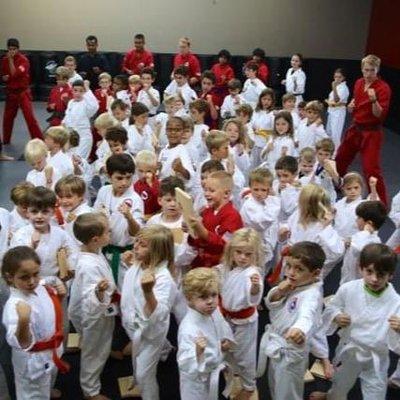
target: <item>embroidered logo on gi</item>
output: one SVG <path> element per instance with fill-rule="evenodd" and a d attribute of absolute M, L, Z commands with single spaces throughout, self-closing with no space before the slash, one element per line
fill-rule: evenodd
<path fill-rule="evenodd" d="M 142 200 L 146 201 L 149 197 L 147 192 L 145 191 L 144 190 L 141 194 L 141 196 Z"/>
<path fill-rule="evenodd" d="M 298 298 L 296 297 L 294 297 L 288 304 L 288 311 L 291 312 L 295 311 L 297 307 Z"/>
<path fill-rule="evenodd" d="M 130 208 L 132 208 L 132 205 L 133 203 L 131 199 L 126 199 L 124 200 L 124 204 L 125 204 Z"/>

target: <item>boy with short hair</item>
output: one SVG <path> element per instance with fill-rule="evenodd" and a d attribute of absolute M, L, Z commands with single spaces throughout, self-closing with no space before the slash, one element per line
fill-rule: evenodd
<path fill-rule="evenodd" d="M 167 87 L 164 92 L 164 95 L 169 96 L 174 95 L 180 93 L 184 99 L 185 107 L 187 111 L 190 103 L 197 98 L 196 92 L 189 86 L 188 81 L 189 75 L 189 71 L 187 66 L 182 65 L 177 67 L 176 67 L 173 74 L 174 78 Z"/>
<path fill-rule="evenodd" d="M 128 153 L 127 150 L 128 135 L 126 129 L 121 126 L 114 127 L 108 128 L 105 135 L 105 139 L 107 143 L 110 150 L 110 155 L 117 154 Z"/>
<path fill-rule="evenodd" d="M 35 187 L 29 193 L 27 198 L 28 208 L 27 212 L 30 224 L 22 227 L 15 232 L 10 243 L 10 248 L 18 246 L 28 246 L 33 248 L 37 253 L 41 260 L 41 264 L 40 275 L 43 277 L 63 275 L 59 277 L 64 280 L 72 278 L 76 263 L 76 247 L 69 235 L 61 228 L 50 223 L 53 216 L 56 205 L 56 196 L 54 192 L 43 187 Z M 64 272 L 60 262 L 60 253 L 66 253 L 68 258 L 67 265 Z"/>
<path fill-rule="evenodd" d="M 26 181 L 31 183 L 35 186 L 42 186 L 53 189 L 56 183 L 62 176 L 58 169 L 48 164 L 48 149 L 45 143 L 40 139 L 32 139 L 25 145 L 24 155 L 26 162 L 31 165 L 33 169 L 29 171 L 26 177 Z"/>
<path fill-rule="evenodd" d="M 249 179 L 250 195 L 246 196 L 241 207 L 240 212 L 244 225 L 254 229 L 259 232 L 264 244 L 265 258 L 266 264 L 273 259 L 274 252 L 278 238 L 278 219 L 281 209 L 281 201 L 279 197 L 273 194 L 272 190 L 273 174 L 267 169 L 259 168 L 250 172 Z"/>
<path fill-rule="evenodd" d="M 65 115 L 65 111 L 66 111 L 69 100 L 72 99 L 73 95 L 72 89 L 68 82 L 71 75 L 70 69 L 62 66 L 57 67 L 55 72 L 56 86 L 51 89 L 47 105 L 47 111 L 53 114 L 45 121 L 49 122 L 50 126 L 56 126 L 60 125 Z"/>
<path fill-rule="evenodd" d="M 227 119 L 232 118 L 237 116 L 237 109 L 240 105 L 244 103 L 244 99 L 240 93 L 242 86 L 240 80 L 236 79 L 231 79 L 227 84 L 229 94 L 224 98 L 221 108 L 220 112 L 222 119 Z"/>
<path fill-rule="evenodd" d="M 308 184 L 311 180 L 313 176 L 314 168 L 316 161 L 316 155 L 315 150 L 310 147 L 306 147 L 301 150 L 299 157 L 298 165 L 299 169 L 299 175 L 298 173 L 299 182 L 303 185 Z"/>
<path fill-rule="evenodd" d="M 142 150 L 137 155 L 135 159 L 138 179 L 134 184 L 134 189 L 142 199 L 144 204 L 144 209 L 145 219 L 147 219 L 159 211 L 161 207 L 158 201 L 159 196 L 160 182 L 157 176 L 157 157 L 155 153 L 149 150 Z"/>
<path fill-rule="evenodd" d="M 357 222 L 358 232 L 352 235 L 350 239 L 350 244 L 344 256 L 343 263 L 341 270 L 341 278 L 340 283 L 341 285 L 349 281 L 358 279 L 361 277 L 358 268 L 360 253 L 365 246 L 370 243 L 382 243 L 377 233 L 386 220 L 387 214 L 385 206 L 379 201 L 366 200 L 360 203 L 355 210 L 357 217 L 356 224 Z"/>
<path fill-rule="evenodd" d="M 105 137 L 108 128 L 116 127 L 117 123 L 114 117 L 107 112 L 103 112 L 102 114 L 98 115 L 94 122 L 94 126 L 98 134 L 102 139 L 102 140 L 97 143 L 97 148 L 95 152 L 97 159 L 94 163 L 95 165 L 99 159 L 102 163 L 109 156 L 110 150 Z"/>
<path fill-rule="evenodd" d="M 64 58 L 64 67 L 68 69 L 70 72 L 70 76 L 68 80 L 69 85 L 73 87 L 74 82 L 79 80 L 83 81 L 83 79 L 81 75 L 76 72 L 77 65 L 75 57 L 71 55 L 68 56 Z"/>
<path fill-rule="evenodd" d="M 141 150 L 149 150 L 153 151 L 156 143 L 156 139 L 153 134 L 151 127 L 148 123 L 149 115 L 149 110 L 143 103 L 137 102 L 132 105 L 131 111 L 131 115 L 133 120 L 133 124 L 129 125 L 128 132 L 128 141 L 127 146 L 130 153 L 134 156 Z"/>
<path fill-rule="evenodd" d="M 120 74 L 122 75 L 118 75 L 114 76 L 112 86 L 114 97 L 123 101 L 128 107 L 128 109 L 130 109 L 132 105 L 130 98 L 129 89 L 129 84 L 128 77 L 125 75 Z"/>
<path fill-rule="evenodd" d="M 206 121 L 208 126 L 213 129 L 216 129 L 218 126 L 219 110 L 221 106 L 222 102 L 220 95 L 215 87 L 216 78 L 214 72 L 207 70 L 202 73 L 201 78 L 201 91 L 199 95 L 199 99 L 203 99 L 209 104 L 209 110 L 206 116 Z"/>
<path fill-rule="evenodd" d="M 155 78 L 155 71 L 150 68 L 144 68 L 141 72 L 140 76 L 142 85 L 142 89 L 138 92 L 137 101 L 146 105 L 149 110 L 149 123 L 152 127 L 154 124 L 154 117 L 156 116 L 158 108 L 160 104 L 160 95 L 159 91 L 152 86 L 154 82 Z"/>
<path fill-rule="evenodd" d="M 271 323 L 262 337 L 260 345 L 258 376 L 262 376 L 265 371 L 267 361 L 269 357 L 268 374 L 268 379 L 271 396 L 276 400 L 302 400 L 304 393 L 304 377 L 308 363 L 311 341 L 320 324 L 323 304 L 322 288 L 319 276 L 326 258 L 323 250 L 317 243 L 305 241 L 294 244 L 288 251 L 288 255 L 285 259 L 285 271 L 286 279 L 270 290 L 265 299 L 265 303 L 269 311 Z"/>
<path fill-rule="evenodd" d="M 102 213 L 84 213 L 77 218 L 74 225 L 74 235 L 82 244 L 78 259 L 77 274 L 72 285 L 68 310 L 70 319 L 80 337 L 81 343 L 80 382 L 83 393 L 86 399 L 95 400 L 103 400 L 107 398 L 100 394 L 101 386 L 100 375 L 110 354 L 114 325 L 114 318 L 117 309 L 114 301 L 116 290 L 111 269 L 107 261 L 101 252 L 102 248 L 108 245 L 110 241 L 109 227 L 107 219 Z"/>
<path fill-rule="evenodd" d="M 98 101 L 90 89 L 88 81 L 76 80 L 72 85 L 73 93 L 73 97 L 68 104 L 64 119 L 62 120 L 63 125 L 77 131 L 80 137 L 80 142 L 78 150 L 78 155 L 83 158 L 87 159 L 89 157 L 93 142 L 90 119 L 95 115 L 99 107 Z"/>
<path fill-rule="evenodd" d="M 164 96 L 163 104 L 164 106 L 165 112 L 161 112 L 156 115 L 155 120 L 155 127 L 154 132 L 158 140 L 160 148 L 164 148 L 168 143 L 166 132 L 166 124 L 169 118 L 175 115 L 175 107 L 176 95 L 170 96 Z"/>
<path fill-rule="evenodd" d="M 62 224 L 64 229 L 75 241 L 78 248 L 81 244 L 77 240 L 73 233 L 73 225 L 78 216 L 85 213 L 93 212 L 93 209 L 89 206 L 85 200 L 86 186 L 85 181 L 80 177 L 73 175 L 69 175 L 59 180 L 55 186 L 55 192 L 57 196 L 61 214 L 64 223 Z"/>
<path fill-rule="evenodd" d="M 71 158 L 66 155 L 63 150 L 69 139 L 69 133 L 67 129 L 60 125 L 60 126 L 51 127 L 45 132 L 44 136 L 44 140 L 48 150 L 49 151 L 47 161 L 48 164 L 60 172 L 62 176 L 65 176 L 74 173 L 74 167 Z"/>
<path fill-rule="evenodd" d="M 297 132 L 295 136 L 295 142 L 297 143 L 298 151 L 301 151 L 304 147 L 308 147 L 315 148 L 316 143 L 320 140 L 328 137 L 325 131 L 324 127 L 322 123 L 322 114 L 324 110 L 323 104 L 320 102 L 315 100 L 307 103 L 305 107 L 306 117 L 300 123 L 298 127 Z"/>
<path fill-rule="evenodd" d="M 208 268 L 196 268 L 186 274 L 183 280 L 183 291 L 189 306 L 186 314 L 179 327 L 178 334 L 178 350 L 177 359 L 180 376 L 180 392 L 182 400 L 218 398 L 218 382 L 211 384 L 211 374 L 219 373 L 218 368 L 224 362 L 225 354 L 231 348 L 234 341 L 232 330 L 221 314 L 218 308 L 218 278 L 216 272 Z M 210 393 L 210 388 L 214 388 L 214 392 Z"/>
<path fill-rule="evenodd" d="M 129 87 L 129 91 L 128 91 L 131 104 L 133 104 L 138 101 L 137 98 L 138 98 L 138 94 L 142 87 L 142 84 L 140 76 L 135 74 L 134 75 L 130 75 L 128 79 Z"/>
<path fill-rule="evenodd" d="M 233 187 L 233 181 L 232 177 L 228 172 L 222 171 L 218 171 L 210 174 L 205 184 L 204 194 L 208 205 L 201 213 L 201 218 L 192 217 L 190 225 L 195 233 L 196 237 L 189 236 L 188 243 L 199 251 L 199 253 L 192 263 L 192 267 L 198 267 L 200 266 L 211 267 L 218 264 L 222 255 L 224 246 L 226 242 L 236 230 L 244 226 L 240 214 L 235 208 L 230 200 Z"/>
<path fill-rule="evenodd" d="M 127 104 L 122 101 L 124 100 L 118 99 L 117 99 L 112 102 L 110 106 L 110 110 L 112 115 L 118 123 L 119 123 L 126 129 L 130 128 L 129 127 L 129 117 L 130 109 Z"/>
<path fill-rule="evenodd" d="M 254 110 L 259 100 L 259 97 L 261 93 L 266 87 L 264 83 L 258 78 L 257 79 L 258 65 L 255 63 L 250 63 L 245 66 L 245 70 L 246 80 L 243 86 L 242 96 L 246 103 L 250 104 Z"/>
<path fill-rule="evenodd" d="M 114 279 L 118 286 L 121 287 L 125 271 L 120 264 L 120 254 L 129 249 L 132 249 L 133 238 L 143 224 L 143 213 L 144 215 L 143 201 L 135 191 L 134 193 L 132 182 L 135 171 L 135 165 L 131 156 L 127 154 L 117 154 L 109 157 L 106 162 L 106 170 L 111 184 L 102 187 L 99 191 L 93 208 L 106 214 L 109 218 L 111 234 L 111 238 L 110 245 L 104 249 L 106 256 L 110 256 Z"/>
<path fill-rule="evenodd" d="M 112 88 L 111 90 L 112 79 L 110 74 L 106 72 L 103 72 L 98 75 L 99 87 L 95 90 L 94 94 L 99 104 L 98 114 L 102 114 L 107 112 L 109 102 L 112 97 L 113 93 Z"/>
<path fill-rule="evenodd" d="M 296 132 L 300 123 L 300 118 L 298 113 L 296 109 L 296 96 L 291 93 L 287 93 L 282 96 L 282 104 L 283 110 L 290 112 L 293 120 L 293 127 L 295 132 Z"/>
<path fill-rule="evenodd" d="M 13 209 L 10 213 L 10 231 L 11 235 L 15 233 L 18 229 L 29 224 L 29 220 L 27 212 L 28 204 L 28 199 L 29 193 L 34 186 L 34 185 L 29 182 L 23 181 L 14 186 L 11 190 L 10 194 L 10 198 L 14 205 Z"/>
<path fill-rule="evenodd" d="M 386 399 L 387 383 L 387 373 L 389 365 L 389 350 L 400 353 L 400 297 L 390 282 L 394 274 L 397 262 L 396 254 L 385 244 L 370 243 L 361 250 L 359 265 L 361 270 L 362 279 L 354 280 L 341 285 L 331 301 L 327 305 L 323 313 L 323 321 L 327 336 L 331 335 L 340 329 L 340 341 L 336 351 L 335 361 L 336 367 L 332 382 L 332 386 L 328 393 L 316 392 L 311 394 L 310 399 L 316 400 L 331 399 L 345 399 L 358 378 L 360 378 L 363 398 L 367 400 L 382 400 Z"/>

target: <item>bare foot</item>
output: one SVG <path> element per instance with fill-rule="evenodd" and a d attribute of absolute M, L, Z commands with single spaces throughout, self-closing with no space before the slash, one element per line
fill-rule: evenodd
<path fill-rule="evenodd" d="M 0 161 L 14 161 L 14 157 L 8 156 L 2 153 L 0 153 Z"/>
<path fill-rule="evenodd" d="M 309 400 L 326 400 L 327 398 L 327 393 L 323 392 L 312 392 L 309 397 Z"/>
<path fill-rule="evenodd" d="M 59 389 L 53 388 L 52 390 L 51 388 L 50 398 L 53 399 L 60 399 L 62 395 L 61 391 Z"/>

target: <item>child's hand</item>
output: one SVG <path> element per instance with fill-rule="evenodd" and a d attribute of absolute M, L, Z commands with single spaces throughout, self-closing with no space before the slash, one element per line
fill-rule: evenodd
<path fill-rule="evenodd" d="M 99 212 L 100 212 L 108 218 L 109 218 L 110 214 L 108 209 L 105 204 L 101 204 L 100 207 Z"/>
<path fill-rule="evenodd" d="M 355 101 L 353 98 L 347 106 L 349 112 L 353 112 L 353 111 L 355 107 Z"/>
<path fill-rule="evenodd" d="M 372 187 L 374 187 L 375 188 L 377 184 L 378 180 L 376 177 L 372 176 L 371 176 L 368 181 L 369 185 L 372 191 Z"/>
<path fill-rule="evenodd" d="M 73 154 L 72 157 L 73 164 L 75 168 L 81 165 L 82 163 L 81 157 L 79 155 Z"/>
<path fill-rule="evenodd" d="M 259 293 L 260 289 L 260 277 L 258 274 L 254 274 L 250 276 L 251 286 L 251 287 L 250 291 L 252 295 L 255 295 Z"/>
<path fill-rule="evenodd" d="M 367 221 L 364 226 L 364 229 L 362 230 L 369 232 L 371 234 L 373 233 L 375 229 L 374 228 L 372 224 L 370 223 L 372 222 Z"/>
<path fill-rule="evenodd" d="M 151 172 L 146 172 L 145 176 L 145 180 L 148 185 L 151 186 L 152 186 L 153 182 L 154 174 Z"/>
<path fill-rule="evenodd" d="M 131 208 L 127 203 L 123 202 L 119 205 L 118 210 L 125 218 L 129 218 L 131 215 Z"/>
<path fill-rule="evenodd" d="M 221 350 L 224 352 L 228 351 L 233 348 L 233 343 L 229 340 L 227 339 L 223 339 L 221 342 Z"/>
<path fill-rule="evenodd" d="M 29 304 L 25 302 L 19 301 L 16 305 L 16 310 L 18 317 L 19 321 L 28 322 L 30 321 L 31 310 L 31 306 Z"/>
<path fill-rule="evenodd" d="M 133 264 L 134 260 L 134 255 L 133 251 L 128 250 L 121 254 L 121 259 L 125 264 L 129 266 Z"/>
<path fill-rule="evenodd" d="M 207 134 L 207 132 L 204 128 L 201 132 L 201 137 L 203 141 L 205 141 Z"/>
<path fill-rule="evenodd" d="M 41 234 L 35 230 L 32 235 L 31 238 L 31 244 L 34 249 L 36 249 L 39 244 L 41 238 Z"/>
<path fill-rule="evenodd" d="M 66 287 L 65 287 L 64 283 L 60 281 L 57 278 L 57 283 L 53 286 L 56 291 L 57 291 L 57 295 L 60 297 L 65 297 L 65 296 L 67 293 Z"/>
<path fill-rule="evenodd" d="M 288 147 L 287 146 L 283 146 L 281 149 L 281 157 L 282 157 L 286 156 L 288 151 Z"/>
<path fill-rule="evenodd" d="M 285 297 L 295 289 L 295 286 L 287 279 L 286 279 L 279 283 L 279 284 L 277 287 L 277 289 L 282 297 Z"/>
<path fill-rule="evenodd" d="M 178 156 L 172 163 L 172 169 L 177 173 L 182 173 L 182 170 L 186 170 L 185 169 L 180 158 Z"/>
<path fill-rule="evenodd" d="M 88 80 L 84 80 L 84 85 L 85 91 L 91 90 L 90 89 L 90 81 Z"/>
<path fill-rule="evenodd" d="M 338 174 L 336 168 L 336 163 L 335 161 L 330 159 L 326 159 L 323 163 L 323 166 L 327 173 L 332 177 L 337 176 Z"/>
<path fill-rule="evenodd" d="M 324 214 L 323 218 L 321 222 L 323 226 L 323 227 L 327 227 L 327 226 L 331 225 L 332 222 L 334 218 L 334 214 L 329 210 L 326 210 Z"/>
<path fill-rule="evenodd" d="M 48 109 L 53 110 L 55 109 L 55 103 L 52 103 L 48 105 Z"/>
<path fill-rule="evenodd" d="M 273 141 L 270 141 L 267 146 L 266 148 L 266 152 L 270 152 L 274 149 L 274 145 Z"/>
<path fill-rule="evenodd" d="M 204 352 L 207 344 L 207 340 L 205 336 L 201 335 L 202 336 L 198 336 L 195 341 L 196 349 L 196 355 L 199 359 Z"/>
<path fill-rule="evenodd" d="M 159 148 L 159 141 L 156 135 L 154 133 L 151 138 L 151 140 L 152 146 L 153 146 L 155 150 Z"/>
<path fill-rule="evenodd" d="M 280 227 L 278 234 L 279 240 L 280 242 L 284 242 L 289 239 L 290 235 L 290 229 L 289 231 L 288 227 L 282 227 L 281 229 Z"/>
<path fill-rule="evenodd" d="M 51 188 L 53 181 L 53 167 L 49 165 L 48 165 L 44 168 L 44 172 L 46 180 L 46 186 L 47 188 Z"/>
<path fill-rule="evenodd" d="M 370 101 L 373 102 L 375 102 L 377 99 L 375 90 L 373 88 L 369 88 L 368 90 L 367 88 L 367 93 Z"/>
<path fill-rule="evenodd" d="M 351 323 L 351 318 L 348 314 L 344 313 L 339 313 L 334 319 L 334 321 L 339 327 L 344 328 L 350 325 Z"/>
<path fill-rule="evenodd" d="M 70 212 L 67 217 L 66 220 L 67 223 L 70 223 L 76 220 L 77 217 L 76 214 L 75 214 L 71 212 Z"/>
<path fill-rule="evenodd" d="M 96 291 L 102 293 L 100 292 L 105 292 L 109 287 L 110 286 L 108 280 L 104 278 L 99 281 L 96 286 Z"/>
<path fill-rule="evenodd" d="M 305 340 L 305 335 L 300 329 L 296 328 L 290 328 L 287 333 L 286 332 L 285 339 L 288 341 L 290 341 L 297 345 L 301 345 L 304 344 Z"/>
<path fill-rule="evenodd" d="M 348 249 L 351 245 L 351 238 L 346 238 L 344 241 L 345 248 Z"/>
<path fill-rule="evenodd" d="M 141 281 L 141 286 L 144 293 L 151 293 L 156 281 L 154 273 L 151 272 L 147 270 L 145 270 L 142 276 Z"/>
<path fill-rule="evenodd" d="M 388 321 L 389 321 L 390 328 L 394 330 L 395 332 L 400 333 L 400 317 L 398 316 L 391 316 Z"/>
<path fill-rule="evenodd" d="M 233 175 L 235 170 L 235 163 L 232 155 L 230 154 L 229 153 L 226 164 L 226 168 L 227 172 L 231 175 Z"/>

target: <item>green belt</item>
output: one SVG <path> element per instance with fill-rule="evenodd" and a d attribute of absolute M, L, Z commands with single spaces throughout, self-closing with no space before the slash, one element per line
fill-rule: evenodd
<path fill-rule="evenodd" d="M 112 255 L 111 262 L 111 267 L 114 280 L 117 285 L 118 282 L 118 273 L 120 261 L 120 254 L 126 251 L 131 250 L 133 249 L 133 245 L 128 245 L 124 247 L 112 245 L 108 245 L 102 249 L 103 255 L 110 254 Z"/>

